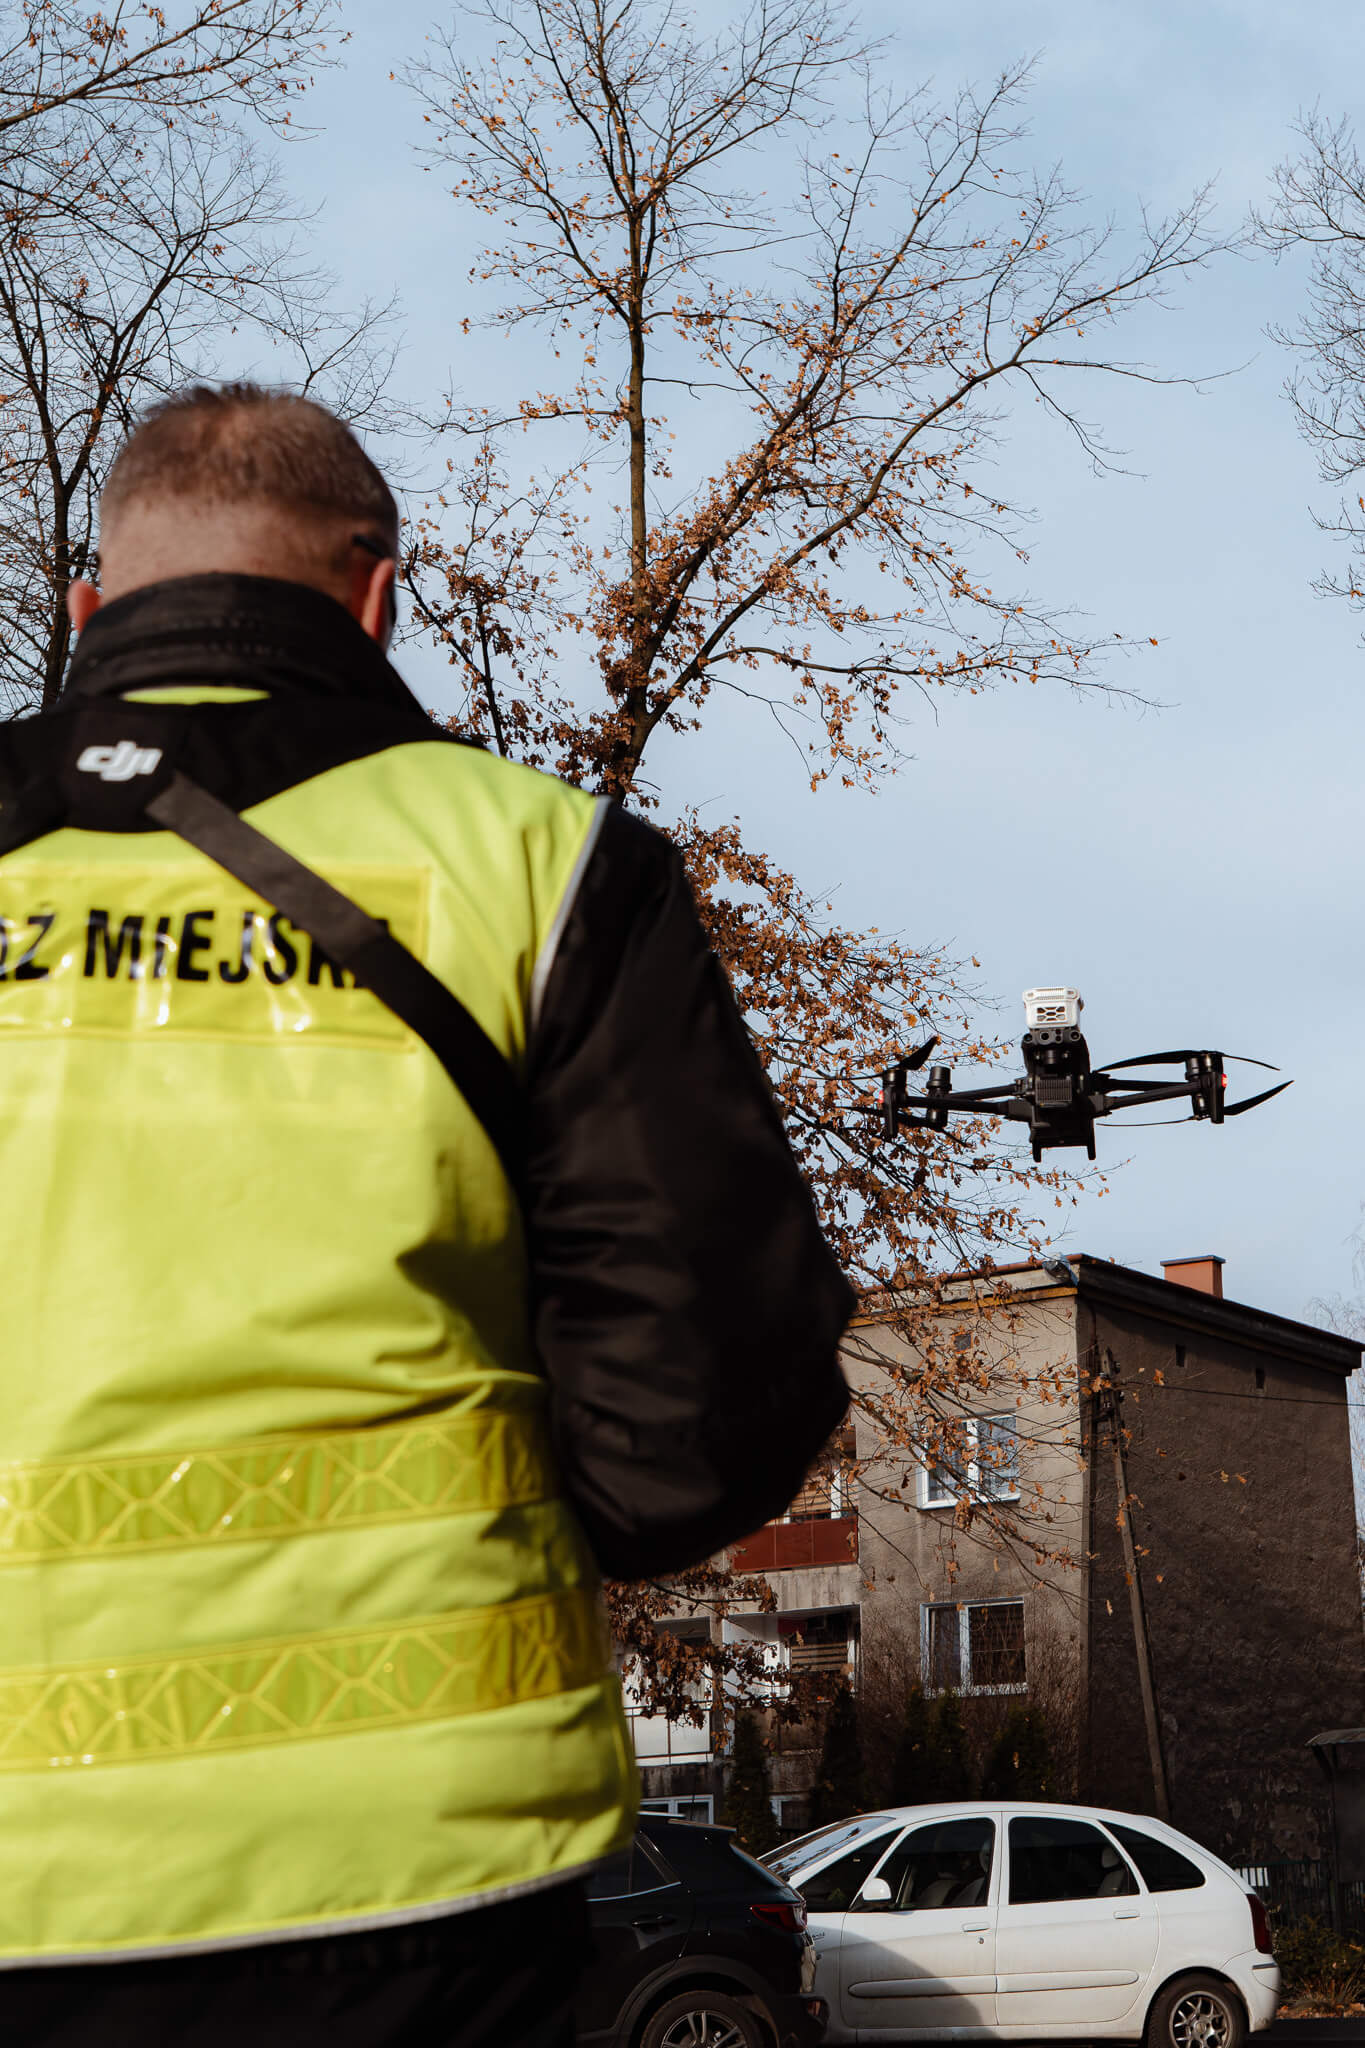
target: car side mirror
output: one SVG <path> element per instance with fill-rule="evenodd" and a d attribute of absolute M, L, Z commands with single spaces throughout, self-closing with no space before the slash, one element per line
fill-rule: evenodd
<path fill-rule="evenodd" d="M 891 1888 L 887 1881 L 879 1877 L 870 1877 L 863 1885 L 859 1894 L 857 1904 L 862 1907 L 890 1905 L 893 1899 Z"/>

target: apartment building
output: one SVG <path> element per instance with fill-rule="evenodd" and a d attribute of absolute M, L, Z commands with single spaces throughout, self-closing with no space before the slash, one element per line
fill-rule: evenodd
<path fill-rule="evenodd" d="M 962 1357 L 961 1387 L 944 1403 L 951 1447 L 916 1461 L 880 1442 L 862 1410 L 789 1512 L 732 1551 L 735 1567 L 763 1573 L 777 1596 L 775 1613 L 681 1618 L 678 1626 L 763 1641 L 778 1685 L 791 1669 L 848 1677 L 866 1698 L 952 1688 L 983 1727 L 1023 1700 L 1046 1716 L 1063 1790 L 1087 1800 L 1152 1812 L 1164 1791 L 1172 1820 L 1237 1863 L 1320 1856 L 1330 1835 L 1325 1782 L 1308 1742 L 1323 1729 L 1365 1724 L 1365 1680 L 1346 1382 L 1362 1357 L 1359 1343 L 1226 1297 L 1219 1258 L 1171 1260 L 1160 1278 L 1087 1256 L 961 1277 L 919 1324 L 918 1344 Z M 637 1717 L 635 1727 L 646 1801 L 673 1811 L 713 1812 L 724 1780 L 708 1720 L 700 1730 Z M 849 1335 L 849 1378 L 875 1398 L 880 1375 L 913 1369 L 916 1355 L 897 1302 L 870 1303 Z M 812 1729 L 778 1734 L 773 1790 L 784 1827 L 802 1826 L 815 1762 Z"/>

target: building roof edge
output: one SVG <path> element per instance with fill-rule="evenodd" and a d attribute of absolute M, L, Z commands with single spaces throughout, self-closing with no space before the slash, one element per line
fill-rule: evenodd
<path fill-rule="evenodd" d="M 1223 1297 L 1218 1297 L 1086 1254 L 1076 1254 L 1070 1260 L 1077 1272 L 1080 1296 L 1124 1308 L 1158 1320 L 1206 1330 L 1254 1347 L 1346 1377 L 1360 1365 L 1365 1343 Z"/>

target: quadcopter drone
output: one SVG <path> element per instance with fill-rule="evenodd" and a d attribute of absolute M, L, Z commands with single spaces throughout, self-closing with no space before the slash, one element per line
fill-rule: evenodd
<path fill-rule="evenodd" d="M 902 1128 L 945 1130 L 950 1112 L 986 1114 L 1028 1123 L 1033 1159 L 1040 1162 L 1044 1149 L 1085 1146 L 1088 1158 L 1095 1159 L 1095 1122 L 1117 1111 L 1185 1098 L 1191 1102 L 1191 1116 L 1160 1120 L 1175 1123 L 1206 1120 L 1215 1124 L 1259 1106 L 1293 1084 L 1286 1081 L 1236 1103 L 1225 1102 L 1225 1057 L 1278 1072 L 1269 1063 L 1209 1050 L 1173 1050 L 1117 1061 L 1095 1070 L 1079 1022 L 1084 1003 L 1076 989 L 1059 987 L 1024 991 L 1027 1028 L 1021 1043 L 1026 1073 L 1013 1081 L 967 1090 L 953 1090 L 948 1066 L 930 1067 L 924 1093 L 910 1093 L 906 1077 L 924 1066 L 938 1041 L 935 1037 L 883 1073 L 881 1100 L 884 1137 L 892 1140 Z M 1184 1063 L 1184 1080 L 1133 1077 L 1117 1082 L 1111 1077 L 1122 1070 Z"/>

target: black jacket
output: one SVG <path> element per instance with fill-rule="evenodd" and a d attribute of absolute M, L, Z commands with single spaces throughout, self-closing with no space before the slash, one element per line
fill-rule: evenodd
<path fill-rule="evenodd" d="M 663 836 L 616 808 L 598 837 L 559 943 L 526 1064 L 527 1152 L 523 1185 L 537 1349 L 551 1388 L 552 1425 L 566 1485 L 606 1574 L 634 1579 L 683 1568 L 780 1513 L 847 1406 L 836 1350 L 854 1298 L 830 1255 L 724 973 L 705 940 L 679 856 Z M 352 758 L 441 735 L 373 642 L 333 600 L 296 584 L 222 575 L 179 579 L 134 592 L 99 611 L 81 637 L 58 709 L 0 729 L 0 802 L 36 830 L 65 821 L 98 829 L 157 829 L 100 814 L 101 783 L 69 773 L 78 728 L 94 700 L 165 682 L 255 685 L 271 693 L 256 704 L 184 712 L 183 770 L 238 811 Z"/>

